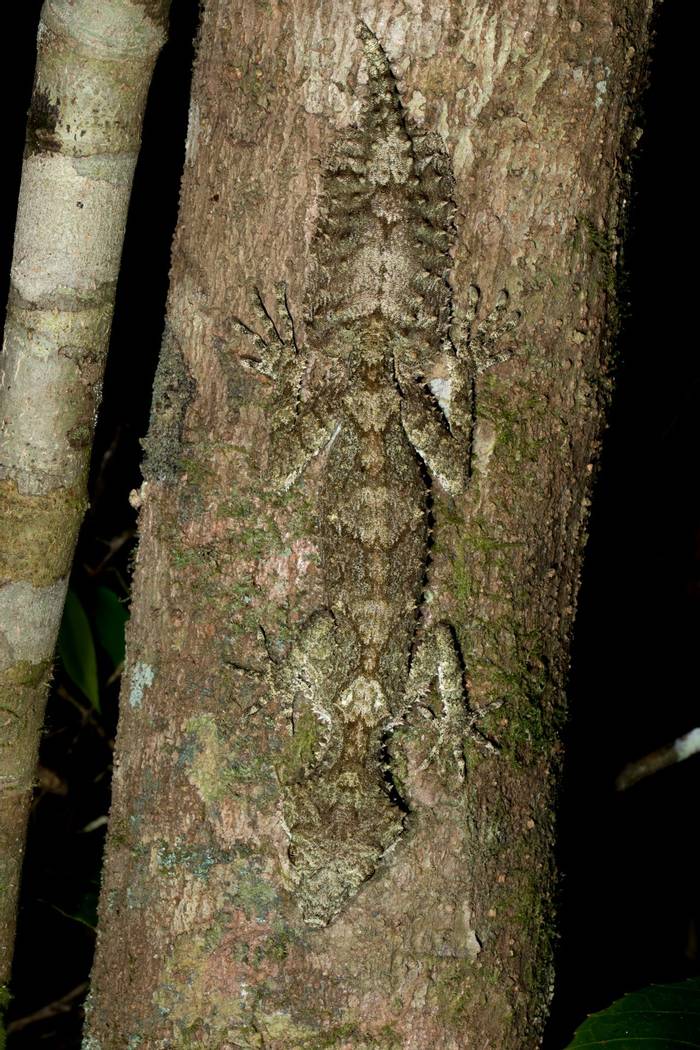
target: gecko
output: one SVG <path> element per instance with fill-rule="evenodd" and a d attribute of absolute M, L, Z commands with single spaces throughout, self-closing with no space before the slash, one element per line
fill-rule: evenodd
<path fill-rule="evenodd" d="M 273 671 L 272 691 L 281 698 L 291 737 L 275 768 L 281 787 L 281 810 L 296 895 L 303 919 L 310 927 L 327 927 L 391 854 L 406 829 L 410 811 L 393 764 L 392 739 L 412 711 L 437 724 L 437 743 L 426 763 L 446 752 L 458 779 L 465 777 L 464 741 L 469 725 L 463 663 L 455 633 L 448 623 L 426 624 L 424 602 L 430 557 L 431 493 L 437 484 L 453 499 L 465 490 L 470 473 L 476 374 L 511 354 L 502 339 L 518 320 L 503 292 L 486 320 L 477 323 L 479 292 L 472 285 L 465 317 L 457 320 L 449 278 L 455 231 L 454 181 L 449 159 L 438 136 L 410 133 L 390 62 L 373 31 L 360 25 L 367 88 L 358 124 L 346 132 L 323 169 L 321 209 L 310 249 L 316 273 L 306 310 L 306 345 L 299 347 L 284 284 L 277 285 L 275 309 L 269 310 L 259 294 L 257 327 L 233 320 L 245 344 L 241 364 L 274 380 L 276 395 L 271 426 L 273 484 L 284 490 L 298 484 L 312 458 L 323 457 L 315 514 L 324 602 L 305 624 L 284 663 Z"/>

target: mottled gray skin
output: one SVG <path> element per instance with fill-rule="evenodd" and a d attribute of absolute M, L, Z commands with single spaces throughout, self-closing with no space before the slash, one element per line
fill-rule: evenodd
<path fill-rule="evenodd" d="M 390 739 L 411 710 L 438 722 L 438 748 L 448 740 L 458 776 L 463 776 L 463 741 L 468 724 L 462 665 L 448 626 L 424 627 L 421 608 L 429 557 L 428 498 L 433 482 L 456 496 L 467 482 L 472 425 L 472 386 L 488 341 L 497 340 L 486 324 L 460 349 L 454 334 L 449 276 L 453 224 L 453 181 L 448 160 L 434 138 L 409 135 L 391 67 L 374 35 L 362 26 L 368 94 L 359 127 L 348 134 L 325 171 L 323 207 L 312 249 L 319 278 L 308 310 L 308 347 L 298 350 L 283 291 L 279 293 L 276 321 L 265 311 L 265 339 L 238 325 L 256 347 L 246 360 L 275 379 L 279 396 L 273 424 L 273 470 L 279 487 L 291 487 L 313 456 L 324 457 L 317 518 L 325 605 L 310 621 L 273 685 L 291 719 L 292 741 L 277 771 L 283 790 L 282 808 L 301 913 L 309 926 L 331 923 L 402 835 L 409 812 L 392 774 Z"/>

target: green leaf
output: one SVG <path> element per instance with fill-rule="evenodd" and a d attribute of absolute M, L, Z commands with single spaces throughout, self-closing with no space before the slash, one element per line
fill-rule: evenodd
<path fill-rule="evenodd" d="M 96 602 L 95 629 L 99 643 L 111 659 L 114 668 L 118 668 L 123 664 L 125 653 L 125 626 L 128 619 L 128 612 L 115 593 L 110 588 L 99 586 L 96 592 Z"/>
<path fill-rule="evenodd" d="M 58 651 L 66 672 L 75 685 L 77 685 L 96 710 L 100 711 L 96 655 L 92 632 L 82 604 L 74 591 L 68 590 L 58 640 Z"/>
<path fill-rule="evenodd" d="M 605 1010 L 589 1017 L 580 1027 L 566 1050 L 600 1049 L 617 1050 L 700 1050 L 700 978 L 694 978 L 681 983 L 653 986 L 626 995 Z"/>

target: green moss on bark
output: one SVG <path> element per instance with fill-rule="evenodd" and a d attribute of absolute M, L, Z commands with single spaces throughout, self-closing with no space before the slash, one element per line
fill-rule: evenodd
<path fill-rule="evenodd" d="M 48 493 L 37 495 L 28 495 L 19 491 L 14 481 L 4 479 L 0 484 L 0 503 L 3 509 L 0 518 L 0 582 L 28 581 L 35 587 L 46 586 L 66 576 L 71 565 L 76 533 L 87 506 L 83 485 L 56 489 Z"/>
<path fill-rule="evenodd" d="M 166 330 L 163 340 L 160 358 L 155 378 L 150 422 L 147 439 L 143 442 L 146 455 L 144 474 L 145 478 L 173 483 L 182 471 L 181 452 L 186 410 L 194 395 L 194 383 L 182 352 L 172 331 Z"/>
<path fill-rule="evenodd" d="M 36 663 L 21 661 L 0 672 L 0 710 L 5 714 L 3 739 L 0 745 L 0 759 L 3 777 L 21 776 L 27 761 L 25 741 L 28 736 L 32 739 L 43 713 L 44 696 L 51 661 L 43 661 Z"/>
<path fill-rule="evenodd" d="M 6 1042 L 5 1014 L 12 998 L 8 988 L 3 985 L 0 988 L 0 1050 L 5 1050 Z"/>

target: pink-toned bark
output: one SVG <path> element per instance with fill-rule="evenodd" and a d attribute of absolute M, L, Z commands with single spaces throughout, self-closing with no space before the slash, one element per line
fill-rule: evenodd
<path fill-rule="evenodd" d="M 648 31 L 649 3 L 614 0 L 443 2 L 397 8 L 389 3 L 208 1 L 204 7 L 164 349 L 151 425 L 115 789 L 87 1043 L 90 1050 L 124 1047 L 317 1048 L 528 1050 L 539 1045 L 551 991 L 554 805 L 568 654 L 591 475 L 602 423 L 603 389 L 628 138 Z M 504 287 L 521 313 L 514 356 L 478 381 L 471 485 L 454 501 L 435 484 L 427 618 L 452 623 L 466 664 L 469 710 L 495 751 L 468 739 L 465 783 L 422 763 L 426 745 L 419 727 L 405 728 L 402 779 L 411 813 L 409 825 L 393 852 L 329 925 L 314 929 L 303 920 L 281 810 L 280 765 L 287 761 L 291 736 L 280 697 L 270 693 L 268 668 L 283 666 L 304 622 L 324 601 L 316 498 L 324 482 L 322 456 L 282 495 L 271 486 L 274 386 L 240 360 L 250 351 L 239 323 L 260 325 L 251 297 L 256 286 L 280 325 L 272 292 L 284 280 L 300 347 L 309 343 L 301 305 L 313 301 L 315 240 L 326 160 L 358 123 L 367 81 L 361 26 L 368 26 L 389 58 L 411 134 L 440 133 L 454 173 L 457 235 L 450 279 L 455 308 L 467 310 L 472 284 L 491 305 Z M 310 397 L 319 355 L 303 380 Z M 323 263 L 333 281 L 332 246 Z"/>

